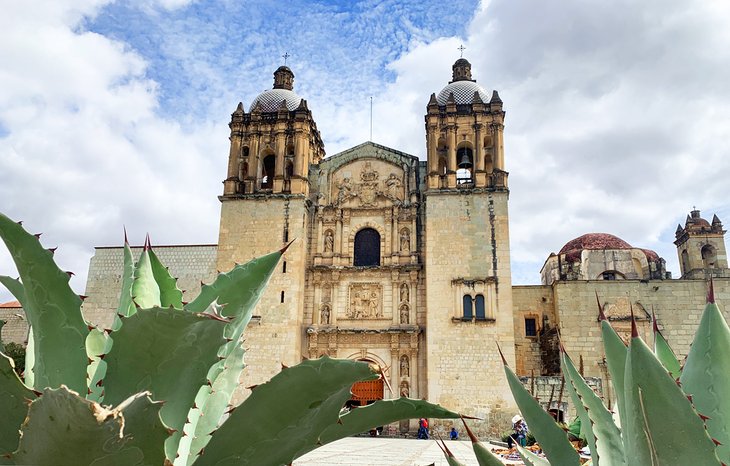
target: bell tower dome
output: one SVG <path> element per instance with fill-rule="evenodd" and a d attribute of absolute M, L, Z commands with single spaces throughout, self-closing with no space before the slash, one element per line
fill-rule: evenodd
<path fill-rule="evenodd" d="M 503 139 L 503 125 L 505 114 L 497 91 L 493 91 L 491 96 L 472 78 L 471 65 L 468 60 L 461 58 L 452 65 L 452 80 L 437 94 L 432 94 L 427 106 L 425 118 L 427 141 L 428 179 L 428 189 L 463 189 L 478 188 L 507 189 L 507 174 L 504 170 Z"/>
<path fill-rule="evenodd" d="M 711 277 L 726 277 L 730 276 L 724 238 L 725 231 L 721 222 L 717 215 L 713 215 L 712 223 L 700 217 L 700 210 L 693 209 L 687 217 L 684 226 L 678 225 L 675 235 L 677 239 L 673 242 L 677 247 L 682 279 L 705 279 Z"/>
<path fill-rule="evenodd" d="M 323 142 L 306 100 L 293 91 L 294 74 L 288 66 L 280 66 L 274 73 L 274 87 L 258 95 L 252 102 L 248 114 L 241 102 L 231 116 L 230 151 L 227 177 L 224 183 L 224 196 L 239 196 L 257 193 L 286 194 L 309 194 L 308 176 L 309 164 L 318 163 L 325 155 Z"/>

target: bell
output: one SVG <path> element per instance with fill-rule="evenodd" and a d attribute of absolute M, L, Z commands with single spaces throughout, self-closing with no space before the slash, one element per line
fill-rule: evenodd
<path fill-rule="evenodd" d="M 458 159 L 460 154 L 459 164 L 458 162 L 458 168 L 463 169 L 468 169 L 473 166 L 470 154 L 470 150 L 466 148 L 461 148 L 457 153 L 457 157 Z"/>

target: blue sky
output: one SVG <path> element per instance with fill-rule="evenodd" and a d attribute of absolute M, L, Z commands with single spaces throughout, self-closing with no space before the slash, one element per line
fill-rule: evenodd
<path fill-rule="evenodd" d="M 636 246 L 655 250 L 668 261 L 668 269 L 678 275 L 673 231 L 695 205 L 708 220 L 713 213 L 730 222 L 730 156 L 730 6 L 719 0 L 586 1 L 494 0 L 339 2 L 335 1 L 31 0 L 4 3 L 0 26 L 0 210 L 43 235 L 44 245 L 59 248 L 56 257 L 63 268 L 77 272 L 72 284 L 81 294 L 94 246 L 121 244 L 123 225 L 137 244 L 148 231 L 156 244 L 216 243 L 220 194 L 226 169 L 229 115 L 241 100 L 247 108 L 258 93 L 272 86 L 272 73 L 286 51 L 295 76 L 295 91 L 308 100 L 330 156 L 369 138 L 369 97 L 374 101 L 374 141 L 424 158 L 423 116 L 429 96 L 447 84 L 461 43 L 477 80 L 488 91 L 498 89 L 506 111 L 505 158 L 510 177 L 510 236 L 514 283 L 537 283 L 544 258 L 571 239 L 589 232 L 611 232 Z M 5 250 L 0 247 L 0 274 L 15 275 L 14 267 Z M 0 290 L 0 302 L 11 297 Z"/>

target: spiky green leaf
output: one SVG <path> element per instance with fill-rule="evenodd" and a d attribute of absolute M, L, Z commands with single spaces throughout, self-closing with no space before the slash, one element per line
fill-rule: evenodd
<path fill-rule="evenodd" d="M 402 397 L 397 399 L 381 400 L 366 406 L 355 408 L 348 412 L 344 413 L 340 416 L 340 423 L 336 423 L 329 426 L 323 431 L 319 441 L 324 444 L 349 436 L 368 431 L 374 427 L 381 426 L 403 419 L 428 418 L 457 419 L 459 414 L 427 401 Z"/>
<path fill-rule="evenodd" d="M 673 378 L 678 379 L 681 374 L 681 366 L 674 352 L 667 341 L 659 330 L 655 326 L 654 335 L 654 352 L 656 356 Z"/>
<path fill-rule="evenodd" d="M 516 447 L 522 459 L 526 466 L 551 466 L 551 463 L 547 459 L 540 457 L 529 450 L 524 448 L 517 444 Z"/>
<path fill-rule="evenodd" d="M 719 466 L 720 462 L 715 454 L 715 446 L 706 431 L 702 421 L 678 385 L 643 341 L 635 336 L 631 341 L 627 356 L 625 384 L 627 418 L 624 433 L 628 440 L 626 452 L 627 458 L 632 464 L 642 464 L 710 466 Z"/>
<path fill-rule="evenodd" d="M 87 362 L 84 344 L 88 329 L 81 313 L 81 299 L 69 286 L 70 275 L 58 268 L 53 259 L 53 253 L 43 247 L 37 237 L 26 232 L 21 226 L 4 215 L 0 213 L 0 236 L 5 243 L 16 265 L 24 290 L 25 297 L 23 306 L 34 335 L 35 364 L 33 368 L 35 388 L 56 387 L 65 384 L 75 391 L 86 392 L 86 370 Z"/>
<path fill-rule="evenodd" d="M 35 355 L 35 346 L 33 334 L 32 327 L 29 327 L 28 340 L 26 348 L 24 379 L 25 385 L 29 387 L 34 387 L 34 377 Z"/>
<path fill-rule="evenodd" d="M 601 322 L 601 330 L 607 366 L 611 377 L 616 395 L 618 411 L 622 423 L 626 415 L 625 410 L 625 401 L 624 384 L 627 349 L 625 344 L 621 338 L 611 326 L 606 319 Z"/>
<path fill-rule="evenodd" d="M 183 294 L 177 285 L 177 280 L 171 275 L 169 271 L 160 261 L 154 252 L 150 247 L 149 252 L 149 259 L 154 278 L 158 286 L 160 295 L 161 307 L 173 307 L 181 310 L 183 306 L 182 301 Z"/>
<path fill-rule="evenodd" d="M 135 274 L 135 265 L 131 249 L 125 237 L 125 242 L 123 250 L 123 256 L 122 281 L 119 305 L 117 309 L 117 314 L 115 322 L 119 322 L 119 316 L 129 317 L 136 312 L 136 308 L 133 296 L 133 289 Z M 118 326 L 113 327 L 114 331 L 118 330 Z"/>
<path fill-rule="evenodd" d="M 36 399 L 35 393 L 21 382 L 15 371 L 12 359 L 4 354 L 0 353 L 0 456 L 8 454 L 16 450 L 18 446 L 20 427 L 25 418 L 28 408 L 26 401 Z"/>
<path fill-rule="evenodd" d="M 566 386 L 580 417 L 582 427 L 586 427 L 585 431 L 594 464 L 605 466 L 622 466 L 626 464 L 623 452 L 623 443 L 620 430 L 613 420 L 612 415 L 603 404 L 602 400 L 596 395 L 581 376 L 568 355 L 562 351 L 561 356 L 561 367 L 566 380 Z"/>
<path fill-rule="evenodd" d="M 151 442 L 159 440 L 160 429 L 149 426 L 150 417 L 143 411 L 147 408 L 142 401 L 140 406 L 134 406 L 138 401 L 127 402 L 118 409 L 111 410 L 83 398 L 65 388 L 47 389 L 30 406 L 27 419 L 23 426 L 18 451 L 12 455 L 17 465 L 26 464 L 64 466 L 99 466 L 103 465 L 122 466 L 146 466 L 159 465 L 163 459 L 160 446 L 152 447 Z M 126 426 L 124 414 L 127 409 L 131 410 L 130 425 Z"/>
<path fill-rule="evenodd" d="M 154 400 L 165 401 L 161 414 L 163 423 L 181 433 L 187 414 L 200 387 L 208 382 L 206 376 L 211 366 L 218 362 L 218 350 L 225 342 L 223 335 L 226 323 L 206 315 L 179 312 L 171 308 L 165 309 L 141 309 L 126 320 L 120 330 L 114 333 L 114 344 L 105 359 L 107 363 L 107 374 L 104 380 L 105 393 L 104 400 L 106 404 L 115 405 L 138 391 L 150 391 Z M 165 447 L 173 456 L 177 448 L 176 444 Z"/>
<path fill-rule="evenodd" d="M 220 465 L 223 460 L 228 465 L 277 465 L 288 464 L 298 457 L 314 448 L 325 428 L 337 422 L 341 408 L 351 396 L 350 389 L 353 383 L 363 380 L 371 380 L 378 377 L 367 364 L 349 360 L 336 360 L 325 357 L 315 360 L 309 360 L 283 370 L 269 381 L 256 387 L 248 398 L 239 406 L 213 435 L 204 452 L 195 462 L 194 466 L 205 466 Z"/>
<path fill-rule="evenodd" d="M 722 444 L 717 448 L 718 457 L 726 464 L 730 463 L 730 330 L 717 305 L 710 302 L 705 308 L 680 379 L 684 392 L 692 395 L 695 408 L 700 413 L 710 418 L 705 422 L 710 435 Z"/>
<path fill-rule="evenodd" d="M 169 434 L 167 427 L 162 423 L 160 413 L 163 403 L 151 399 L 147 391 L 134 395 L 117 407 L 116 411 L 121 412 L 124 418 L 124 436 L 127 441 L 124 447 L 137 449 L 144 454 L 144 466 L 155 466 L 162 465 L 165 460 L 164 443 Z"/>
<path fill-rule="evenodd" d="M 483 445 L 479 441 L 475 434 L 470 429 L 464 418 L 462 418 L 462 421 L 469 437 L 472 443 L 472 447 L 478 462 L 480 466 L 502 466 L 503 462 Z"/>
<path fill-rule="evenodd" d="M 539 404 L 523 386 L 517 377 L 505 363 L 504 368 L 512 394 L 525 420 L 551 463 L 563 466 L 579 466 L 579 456 L 568 441 L 566 433 L 557 425 L 555 421 Z"/>
<path fill-rule="evenodd" d="M 136 265 L 134 275 L 134 281 L 132 287 L 132 294 L 134 301 L 139 308 L 147 309 L 161 306 L 160 288 L 155 279 L 150 256 L 149 250 L 145 247 Z"/>

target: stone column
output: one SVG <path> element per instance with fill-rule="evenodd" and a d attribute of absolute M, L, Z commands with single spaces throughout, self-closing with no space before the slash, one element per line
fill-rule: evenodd
<path fill-rule="evenodd" d="M 454 172 L 457 170 L 456 149 L 457 139 L 456 141 L 457 129 L 455 126 L 448 126 L 448 144 L 447 169 L 450 172 Z"/>
<path fill-rule="evenodd" d="M 434 124 L 433 126 L 429 125 L 427 128 L 428 133 L 427 136 L 427 140 L 428 150 L 427 154 L 428 166 L 428 174 L 434 173 L 438 171 L 438 167 L 437 144 L 438 144 L 436 127 Z"/>
<path fill-rule="evenodd" d="M 336 217 L 336 227 L 334 248 L 334 252 L 337 256 L 342 254 L 343 235 L 342 214 L 342 210 L 338 210 Z"/>

